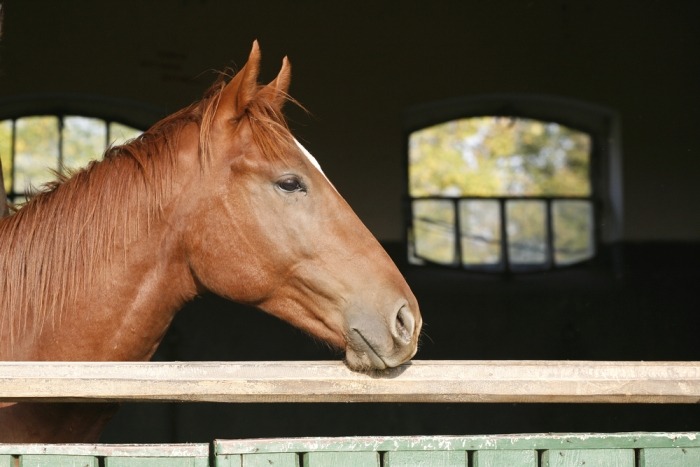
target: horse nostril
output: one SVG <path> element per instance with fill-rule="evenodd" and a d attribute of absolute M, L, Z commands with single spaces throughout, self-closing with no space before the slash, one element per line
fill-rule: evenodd
<path fill-rule="evenodd" d="M 399 310 L 396 316 L 393 336 L 404 344 L 407 344 L 411 342 L 415 327 L 415 321 L 413 316 L 408 309 L 406 305 L 404 305 Z"/>

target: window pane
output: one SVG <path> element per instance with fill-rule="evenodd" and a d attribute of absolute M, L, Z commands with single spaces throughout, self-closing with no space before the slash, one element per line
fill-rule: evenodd
<path fill-rule="evenodd" d="M 433 262 L 443 264 L 454 264 L 456 259 L 455 238 L 455 218 L 453 205 L 452 201 L 434 200 L 414 200 L 413 205 L 413 230 L 414 252 L 417 257 Z"/>
<path fill-rule="evenodd" d="M 85 166 L 92 160 L 100 159 L 104 151 L 106 139 L 106 126 L 104 120 L 84 117 L 73 116 L 64 118 L 63 135 L 63 161 L 64 169 L 69 170 L 77 169 Z"/>
<path fill-rule="evenodd" d="M 12 184 L 11 176 L 12 172 L 12 167 L 11 146 L 12 142 L 11 138 L 12 130 L 12 120 L 0 121 L 0 159 L 2 163 L 2 173 L 5 189 L 8 193 L 11 190 Z"/>
<path fill-rule="evenodd" d="M 588 134 L 551 122 L 527 119 L 488 116 L 455 120 L 419 130 L 409 135 L 409 193 L 414 197 L 435 195 L 452 196 L 590 196 L 590 167 L 591 138 Z"/>
<path fill-rule="evenodd" d="M 587 201 L 559 200 L 553 202 L 552 209 L 553 213 L 554 245 L 555 262 L 560 265 L 567 265 L 592 258 L 594 252 L 593 223 L 593 214 L 592 203 Z"/>
<path fill-rule="evenodd" d="M 109 125 L 109 140 L 111 145 L 114 146 L 120 145 L 140 135 L 142 131 L 136 129 L 116 122 L 111 122 Z"/>
<path fill-rule="evenodd" d="M 544 201 L 511 201 L 506 202 L 508 246 L 510 264 L 517 265 L 543 265 L 547 260 L 546 237 L 546 206 Z"/>
<path fill-rule="evenodd" d="M 501 262 L 500 208 L 497 200 L 462 200 L 459 204 L 462 256 L 462 261 L 465 266 L 476 265 L 494 265 Z"/>
<path fill-rule="evenodd" d="M 58 151 L 59 143 L 58 118 L 54 116 L 34 116 L 16 119 L 15 160 L 15 170 L 14 191 L 21 193 L 26 191 L 31 187 L 37 187 L 55 178 L 53 171 L 58 170 Z"/>

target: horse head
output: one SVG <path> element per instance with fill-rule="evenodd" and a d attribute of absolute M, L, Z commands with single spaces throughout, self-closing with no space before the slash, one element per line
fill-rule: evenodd
<path fill-rule="evenodd" d="M 405 362 L 415 355 L 422 321 L 416 299 L 399 271 L 381 246 L 325 176 L 315 160 L 292 136 L 282 115 L 282 107 L 289 98 L 290 66 L 286 57 L 277 77 L 267 85 L 257 84 L 260 55 L 255 42 L 247 63 L 215 96 L 218 101 L 204 117 L 198 135 L 200 164 L 197 185 L 182 203 L 184 211 L 183 241 L 191 272 L 199 286 L 231 300 L 255 306 L 300 328 L 337 348 L 344 349 L 348 366 L 355 370 L 392 368 Z"/>

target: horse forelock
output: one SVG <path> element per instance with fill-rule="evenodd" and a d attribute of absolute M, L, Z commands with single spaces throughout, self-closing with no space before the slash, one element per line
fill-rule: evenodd
<path fill-rule="evenodd" d="M 280 106 L 268 99 L 263 91 L 265 86 L 259 85 L 253 98 L 245 104 L 244 108 L 239 110 L 236 122 L 231 121 L 231 130 L 235 132 L 235 124 L 244 120 L 248 123 L 252 133 L 254 143 L 261 151 L 264 157 L 269 161 L 277 160 L 288 161 L 295 148 L 294 140 L 291 134 L 285 117 Z M 222 92 L 226 84 L 223 77 L 208 90 L 207 106 L 202 106 L 200 124 L 200 140 L 199 145 L 202 164 L 206 165 L 214 156 L 212 148 L 213 130 Z M 290 102 L 301 107 L 293 98 L 284 93 L 283 98 L 285 102 Z"/>
<path fill-rule="evenodd" d="M 283 114 L 280 108 L 266 100 L 262 99 L 257 100 L 255 99 L 249 103 L 246 112 L 246 116 L 250 125 L 254 142 L 268 161 L 279 160 L 288 163 L 291 159 L 291 155 L 296 153 L 297 147 Z"/>

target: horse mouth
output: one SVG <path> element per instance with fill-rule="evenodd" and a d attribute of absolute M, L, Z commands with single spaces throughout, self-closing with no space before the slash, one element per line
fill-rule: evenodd
<path fill-rule="evenodd" d="M 357 329 L 353 327 L 351 336 L 348 340 L 349 344 L 346 353 L 346 362 L 349 367 L 354 370 L 359 371 L 375 369 L 376 370 L 382 370 L 391 367 L 387 363 L 377 351 L 368 339 Z"/>

